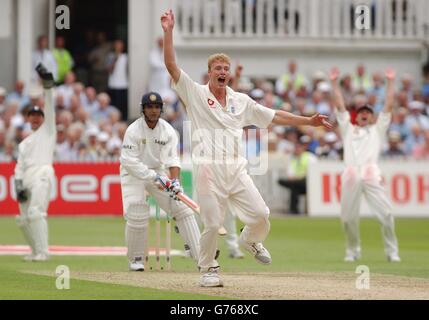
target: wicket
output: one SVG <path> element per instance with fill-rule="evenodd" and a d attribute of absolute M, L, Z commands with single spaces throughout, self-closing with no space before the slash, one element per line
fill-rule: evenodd
<path fill-rule="evenodd" d="M 155 206 L 155 253 L 155 270 L 159 271 L 164 269 L 170 272 L 171 268 L 171 218 L 169 214 L 165 212 L 165 248 L 164 252 L 165 260 L 164 258 L 165 264 L 163 267 L 161 264 L 161 247 L 162 243 L 161 238 L 161 210 L 158 204 L 154 201 L 149 200 L 148 203 Z M 146 242 L 145 253 L 145 265 L 148 270 L 154 270 L 149 261 L 150 249 L 150 229 L 148 226 L 148 238 Z"/>

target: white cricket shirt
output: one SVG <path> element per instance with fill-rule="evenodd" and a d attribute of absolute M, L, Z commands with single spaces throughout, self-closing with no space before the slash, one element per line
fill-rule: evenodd
<path fill-rule="evenodd" d="M 156 171 L 167 169 L 171 167 L 180 167 L 180 161 L 177 150 L 178 142 L 178 137 L 173 127 L 164 120 L 160 118 L 154 129 L 148 127 L 144 117 L 140 117 L 127 128 L 123 141 L 120 159 L 121 167 L 121 176 L 125 171 L 138 179 L 147 180 L 153 180 L 156 176 Z"/>
<path fill-rule="evenodd" d="M 275 115 L 275 111 L 259 104 L 246 95 L 235 91 L 227 86 L 226 104 L 225 108 L 221 105 L 210 91 L 208 84 L 202 85 L 195 82 L 182 70 L 177 84 L 173 82 L 173 88 L 181 99 L 185 105 L 188 116 L 192 123 L 192 134 L 193 160 L 194 164 L 206 163 L 209 164 L 227 164 L 237 168 L 245 168 L 247 162 L 242 153 L 242 143 L 243 127 L 254 125 L 261 128 L 266 128 L 272 121 Z M 233 163 L 227 162 L 231 160 Z"/>
<path fill-rule="evenodd" d="M 44 123 L 39 128 L 24 139 L 18 146 L 18 157 L 17 164 L 15 168 L 15 179 L 24 179 L 24 174 L 31 170 L 36 170 L 42 166 L 51 165 L 53 162 L 54 152 L 56 145 L 56 131 L 55 116 L 53 100 L 52 89 L 45 91 Z"/>
<path fill-rule="evenodd" d="M 344 163 L 348 166 L 376 165 L 380 155 L 384 139 L 391 120 L 391 113 L 382 112 L 381 111 L 375 124 L 363 127 L 353 125 L 350 121 L 350 116 L 348 112 L 337 112 L 336 113 L 341 135 L 343 140 L 344 150 Z"/>
<path fill-rule="evenodd" d="M 115 67 L 112 72 L 109 76 L 108 83 L 108 87 L 111 89 L 127 89 L 128 87 L 128 58 L 127 54 L 121 53 L 123 54 L 120 54 L 116 62 Z"/>

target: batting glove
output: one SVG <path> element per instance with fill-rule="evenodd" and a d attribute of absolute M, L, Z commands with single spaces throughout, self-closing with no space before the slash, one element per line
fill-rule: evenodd
<path fill-rule="evenodd" d="M 15 190 L 17 197 L 18 202 L 21 203 L 26 202 L 28 199 L 28 190 L 24 188 L 23 183 L 23 181 L 19 179 L 20 180 L 15 180 Z"/>
<path fill-rule="evenodd" d="M 170 196 L 173 199 L 177 201 L 181 201 L 180 200 L 177 196 L 177 194 L 181 192 L 183 193 L 183 189 L 181 185 L 180 186 L 180 181 L 177 179 L 173 179 L 169 188 Z"/>
<path fill-rule="evenodd" d="M 55 83 L 54 81 L 53 74 L 47 70 L 45 66 L 43 64 L 39 63 L 36 68 L 36 70 L 39 76 L 42 80 L 43 86 L 45 89 L 49 89 L 53 87 L 54 87 Z"/>
<path fill-rule="evenodd" d="M 155 184 L 161 189 L 162 189 L 167 192 L 169 192 L 170 191 L 171 181 L 168 177 L 164 175 L 156 174 L 156 176 L 154 180 Z"/>
<path fill-rule="evenodd" d="M 179 180 L 177 179 L 173 179 L 171 182 L 170 191 L 174 193 L 174 194 L 181 193 L 179 192 L 183 193 L 183 187 L 181 185 Z"/>

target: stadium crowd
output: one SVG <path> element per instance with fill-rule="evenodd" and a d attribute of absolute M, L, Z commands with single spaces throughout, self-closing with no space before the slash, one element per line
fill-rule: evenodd
<path fill-rule="evenodd" d="M 58 84 L 55 97 L 57 132 L 56 162 L 103 162 L 118 161 L 123 137 L 128 124 L 132 121 L 118 104 L 125 99 L 127 85 L 127 62 L 123 43 L 117 40 L 107 49 L 104 41 L 101 48 L 95 48 L 88 56 L 100 66 L 100 60 L 105 60 L 105 79 L 101 81 L 109 84 L 105 91 L 97 90 L 90 80 L 79 81 L 73 71 L 73 59 L 71 55 L 62 53 L 64 49 L 64 40 L 60 38 L 52 55 L 51 64 L 57 63 L 56 67 Z M 264 106 L 275 109 L 281 109 L 301 115 L 310 115 L 316 112 L 327 115 L 335 122 L 333 102 L 328 74 L 317 70 L 311 75 L 305 75 L 299 72 L 297 63 L 289 60 L 286 73 L 275 79 L 252 79 L 241 76 L 242 67 L 237 67 L 233 73 L 233 84 L 237 90 L 245 93 Z M 396 91 L 394 114 L 382 155 L 384 158 L 421 159 L 429 160 L 429 73 L 425 70 L 422 88 L 416 86 L 417 81 L 407 74 L 399 75 Z M 15 161 L 17 156 L 17 146 L 24 137 L 30 133 L 30 127 L 26 122 L 26 110 L 33 105 L 44 107 L 43 89 L 33 86 L 27 91 L 27 84 L 17 80 L 14 90 L 9 92 L 0 87 L 0 162 L 8 162 Z M 317 129 L 306 127 L 298 129 L 278 127 L 271 127 L 268 134 L 269 152 L 293 154 L 298 144 L 304 144 L 306 150 L 320 158 L 342 159 L 342 145 L 336 125 L 333 131 L 327 132 L 323 129 Z M 369 75 L 363 64 L 359 64 L 353 74 L 342 74 L 341 85 L 347 106 L 354 120 L 355 110 L 364 103 L 373 106 L 376 115 L 382 109 L 385 96 L 384 76 L 381 70 Z M 183 107 L 175 94 L 168 86 L 168 81 L 159 81 L 167 71 L 159 61 L 162 54 L 162 43 L 158 42 L 150 56 L 151 72 L 154 84 L 167 83 L 165 88 L 158 88 L 166 103 L 162 116 L 181 134 L 186 116 Z M 40 37 L 37 50 L 47 51 L 46 40 Z M 260 144 L 256 141 L 254 152 L 259 153 Z M 34 55 L 33 64 L 41 62 Z M 132 108 L 139 108 L 138 103 L 133 102 Z M 100 82 L 100 76 L 91 77 L 98 80 L 93 83 Z M 114 83 L 119 83 L 119 87 L 115 87 Z M 89 70 L 96 69 L 92 65 Z M 204 75 L 201 80 L 206 81 Z M 93 58 L 98 54 L 98 59 Z"/>

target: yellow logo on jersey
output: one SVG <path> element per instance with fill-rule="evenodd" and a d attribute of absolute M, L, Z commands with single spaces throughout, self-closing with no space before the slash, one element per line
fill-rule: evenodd
<path fill-rule="evenodd" d="M 141 142 L 142 144 L 146 144 L 146 139 L 142 139 Z"/>

